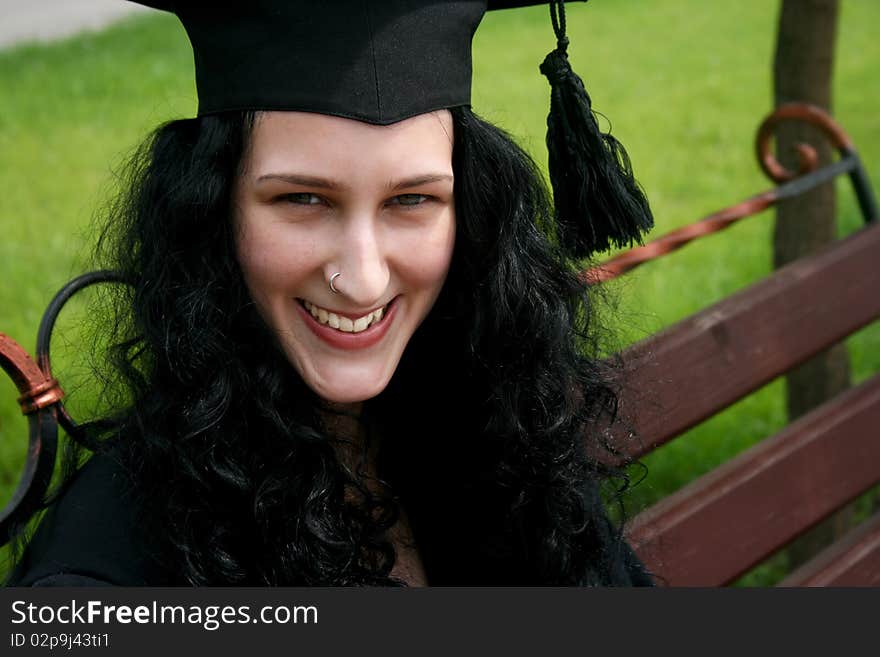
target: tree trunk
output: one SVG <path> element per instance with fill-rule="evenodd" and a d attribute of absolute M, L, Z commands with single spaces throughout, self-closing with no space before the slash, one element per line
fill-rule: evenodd
<path fill-rule="evenodd" d="M 807 102 L 831 111 L 834 50 L 840 0 L 782 0 L 774 64 L 774 92 L 776 105 L 791 101 Z M 777 209 L 774 237 L 774 266 L 778 267 L 810 253 L 836 238 L 835 187 L 832 182 L 783 203 Z M 839 343 L 787 374 L 787 408 L 790 422 L 850 386 L 850 364 L 845 345 Z M 797 163 L 793 148 L 796 143 L 807 143 L 816 148 L 821 166 L 832 161 L 831 148 L 817 130 L 802 124 L 782 124 L 777 133 L 777 151 L 779 160 L 787 167 L 796 169 Z M 789 552 L 792 567 L 799 565 L 844 531 L 850 523 L 851 512 L 845 509 L 820 525 L 792 545 Z"/>

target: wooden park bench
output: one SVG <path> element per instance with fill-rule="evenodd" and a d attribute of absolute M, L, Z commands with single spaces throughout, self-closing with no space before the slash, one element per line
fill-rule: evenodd
<path fill-rule="evenodd" d="M 822 129 L 842 155 L 836 163 L 793 178 L 776 188 L 632 250 L 587 273 L 588 279 L 605 280 L 792 196 L 800 194 L 845 172 L 851 176 L 866 226 L 814 254 L 787 265 L 766 278 L 632 346 L 624 354 L 627 389 L 621 400 L 621 412 L 635 432 L 636 440 L 622 434 L 615 436 L 622 463 L 647 454 L 876 319 L 880 314 L 880 227 L 873 193 L 850 140 L 826 114 L 810 106 L 788 104 L 766 119 L 758 133 L 758 154 L 765 171 L 778 181 L 789 178 L 768 152 L 772 129 L 782 120 L 806 120 Z M 880 373 L 806 414 L 750 449 L 635 516 L 626 532 L 633 547 L 662 583 L 672 586 L 717 586 L 729 584 L 880 481 Z M 785 586 L 880 585 L 880 516 L 879 512 L 780 582 Z"/>
<path fill-rule="evenodd" d="M 788 198 L 847 172 L 853 181 L 866 224 L 861 230 L 629 348 L 624 354 L 626 389 L 619 411 L 637 438 L 624 431 L 614 437 L 621 465 L 640 458 L 880 316 L 877 278 L 880 273 L 880 228 L 872 191 L 851 142 L 826 114 L 807 106 L 785 106 L 766 119 L 759 132 L 758 148 L 763 166 L 778 181 L 787 176 L 768 154 L 773 127 L 781 120 L 808 120 L 824 130 L 842 155 L 836 163 L 801 174 L 778 187 L 623 254 L 584 274 L 592 283 L 606 280 Z M 831 400 L 637 516 L 628 526 L 628 539 L 662 585 L 717 586 L 729 583 L 880 481 L 880 374 Z M 0 542 L 7 540 L 11 526 L 29 518 L 47 487 L 54 464 L 58 422 L 70 433 L 76 429 L 61 404 L 61 391 L 52 377 L 48 354 L 52 322 L 66 299 L 81 287 L 113 275 L 97 272 L 75 281 L 55 297 L 40 328 L 36 363 L 8 337 L 0 335 L 0 364 L 19 386 L 22 408 L 31 423 L 27 466 L 17 491 L 0 516 Z M 788 577 L 785 585 L 880 585 L 880 515 L 876 515 Z"/>

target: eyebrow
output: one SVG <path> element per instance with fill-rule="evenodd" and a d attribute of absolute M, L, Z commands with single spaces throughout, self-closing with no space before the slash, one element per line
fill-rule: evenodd
<path fill-rule="evenodd" d="M 449 174 L 435 173 L 430 174 L 425 174 L 402 180 L 390 185 L 392 191 L 415 187 L 436 182 L 453 182 L 453 176 Z"/>
<path fill-rule="evenodd" d="M 275 180 L 308 187 L 323 189 L 344 189 L 346 185 L 337 180 L 294 173 L 290 174 L 272 173 L 257 177 L 257 184 L 269 180 Z M 389 183 L 389 190 L 394 191 L 437 182 L 450 182 L 454 180 L 452 175 L 441 173 L 428 173 Z"/>

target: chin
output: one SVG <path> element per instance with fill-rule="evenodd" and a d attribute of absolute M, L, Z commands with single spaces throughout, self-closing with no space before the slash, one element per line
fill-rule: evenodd
<path fill-rule="evenodd" d="M 324 401 L 340 404 L 347 404 L 363 402 L 378 396 L 385 388 L 385 386 L 372 388 L 368 390 L 362 389 L 355 390 L 349 389 L 314 390 Z"/>
<path fill-rule="evenodd" d="M 363 402 L 375 397 L 385 390 L 390 380 L 391 376 L 377 376 L 367 378 L 362 381 L 351 381 L 339 382 L 326 380 L 319 382 L 305 378 L 306 383 L 320 398 L 333 403 L 345 404 Z"/>

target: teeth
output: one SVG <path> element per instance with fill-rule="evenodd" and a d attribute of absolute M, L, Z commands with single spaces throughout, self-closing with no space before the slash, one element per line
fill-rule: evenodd
<path fill-rule="evenodd" d="M 352 320 L 350 318 L 334 314 L 307 301 L 303 301 L 304 306 L 313 317 L 322 324 L 326 325 L 344 332 L 355 333 L 361 332 L 370 326 L 381 321 L 384 315 L 385 308 L 380 308 L 362 317 Z"/>

